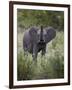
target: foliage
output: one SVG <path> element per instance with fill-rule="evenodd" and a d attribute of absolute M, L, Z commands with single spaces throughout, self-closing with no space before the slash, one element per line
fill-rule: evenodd
<path fill-rule="evenodd" d="M 18 37 L 19 35 L 18 43 L 19 46 L 17 47 L 22 49 L 19 49 L 17 57 L 18 57 L 17 64 L 17 79 L 20 80 L 28 80 L 43 79 L 50 79 L 59 78 L 63 78 L 64 76 L 64 48 L 63 50 L 64 46 L 64 40 L 63 42 L 64 38 L 64 34 L 63 36 L 64 33 L 61 31 L 62 32 L 57 32 L 56 38 L 49 43 L 48 42 L 47 48 L 46 55 L 42 57 L 41 55 L 41 51 L 38 55 L 37 62 L 33 61 L 32 59 L 32 55 L 30 54 L 27 55 L 29 56 L 24 55 L 24 50 L 23 52 L 22 45 L 21 47 L 22 43 L 21 43 L 22 41 L 22 39 L 23 33 L 19 33 Z M 20 38 L 21 35 L 21 40 Z M 20 39 L 20 42 L 19 41 Z M 19 44 L 21 44 L 21 45 L 20 45 Z"/>
<path fill-rule="evenodd" d="M 32 26 L 38 26 L 38 27 L 42 25 L 45 27 L 50 26 L 52 26 L 57 29 L 61 31 L 62 30 L 64 29 L 64 12 L 62 11 L 55 11 L 41 10 L 33 10 L 23 9 L 19 9 L 17 10 L 17 14 L 18 18 L 17 16 L 18 23 L 18 27 L 25 28 L 26 29 Z"/>

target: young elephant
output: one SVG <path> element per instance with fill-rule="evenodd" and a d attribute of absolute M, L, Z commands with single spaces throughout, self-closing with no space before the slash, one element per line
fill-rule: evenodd
<path fill-rule="evenodd" d="M 46 44 L 52 40 L 56 35 L 56 32 L 54 28 L 50 27 L 49 27 L 44 30 L 43 31 L 43 26 L 41 26 L 41 30 L 37 30 L 39 29 L 35 27 L 30 28 L 30 30 L 29 31 L 25 31 L 23 39 L 23 46 L 24 52 L 28 52 L 32 54 L 33 58 L 33 60 L 36 60 L 37 58 L 38 51 L 39 53 L 42 49 L 42 54 L 43 56 L 46 52 Z"/>

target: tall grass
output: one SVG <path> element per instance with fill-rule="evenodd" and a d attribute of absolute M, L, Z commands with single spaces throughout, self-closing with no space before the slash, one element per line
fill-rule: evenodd
<path fill-rule="evenodd" d="M 42 52 L 38 53 L 37 62 L 33 61 L 32 59 L 32 55 L 28 53 L 28 56 L 24 55 L 24 52 L 22 46 L 23 48 L 22 44 L 23 42 L 22 38 L 23 40 L 23 33 L 19 33 L 18 36 L 18 48 L 17 63 L 17 79 L 20 80 L 28 80 L 43 79 L 50 79 L 59 78 L 63 78 L 64 76 L 64 36 L 63 34 L 65 33 L 61 32 L 57 32 L 55 39 L 51 41 L 51 42 L 47 44 L 47 47 L 45 56 L 43 56 L 42 58 L 41 53 Z"/>

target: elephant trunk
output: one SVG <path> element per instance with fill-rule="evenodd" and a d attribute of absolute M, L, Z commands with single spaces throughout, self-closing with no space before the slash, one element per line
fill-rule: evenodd
<path fill-rule="evenodd" d="M 44 41 L 43 38 L 43 26 L 41 26 L 40 38 L 40 41 Z"/>

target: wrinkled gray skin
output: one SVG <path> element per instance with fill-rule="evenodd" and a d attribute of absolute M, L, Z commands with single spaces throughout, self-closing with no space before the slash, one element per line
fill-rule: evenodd
<path fill-rule="evenodd" d="M 42 51 L 42 55 L 45 55 L 46 51 L 46 46 L 48 42 L 50 42 L 54 37 L 55 39 L 56 33 L 56 32 L 54 28 L 50 27 L 49 27 L 44 30 L 43 31 L 43 27 L 41 25 L 41 30 L 37 30 L 39 29 L 35 27 L 30 28 L 30 30 L 29 31 L 25 31 L 23 39 L 23 48 L 25 53 L 27 54 L 28 52 L 32 54 L 33 60 L 36 60 L 37 58 L 37 56 L 38 52 Z"/>

